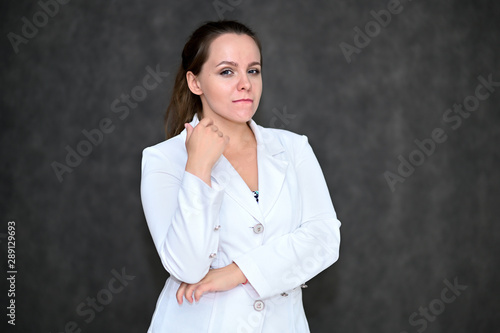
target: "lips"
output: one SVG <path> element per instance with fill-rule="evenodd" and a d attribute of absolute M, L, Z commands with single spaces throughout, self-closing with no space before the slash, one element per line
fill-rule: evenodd
<path fill-rule="evenodd" d="M 254 101 L 251 99 L 240 99 L 238 100 L 234 100 L 233 103 L 241 103 L 239 102 L 246 103 L 244 102 L 248 103 L 252 103 Z"/>

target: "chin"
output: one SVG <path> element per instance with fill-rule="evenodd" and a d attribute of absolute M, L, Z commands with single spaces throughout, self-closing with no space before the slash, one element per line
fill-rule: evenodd
<path fill-rule="evenodd" d="M 253 110 L 244 110 L 246 111 L 240 110 L 236 110 L 230 113 L 232 114 L 227 118 L 229 119 L 236 122 L 245 122 L 245 123 L 252 119 L 252 118 L 255 113 L 255 111 Z"/>
<path fill-rule="evenodd" d="M 252 112 L 244 115 L 240 115 L 242 116 L 238 117 L 240 121 L 245 123 L 251 120 L 255 113 L 256 112 Z"/>

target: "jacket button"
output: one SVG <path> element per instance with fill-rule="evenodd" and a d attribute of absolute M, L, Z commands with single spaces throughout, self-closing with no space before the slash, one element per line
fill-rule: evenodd
<path fill-rule="evenodd" d="M 258 300 L 254 302 L 254 309 L 257 311 L 261 311 L 263 310 L 265 306 L 263 301 L 259 300 Z"/>
<path fill-rule="evenodd" d="M 282 295 L 280 296 L 286 297 L 289 295 L 285 292 L 284 292 L 280 294 Z"/>
<path fill-rule="evenodd" d="M 253 228 L 254 233 L 259 234 L 263 232 L 264 228 L 264 227 L 261 223 L 257 223 L 259 224 L 256 224 Z"/>
<path fill-rule="evenodd" d="M 216 257 L 216 253 L 213 253 L 209 255 L 209 258 L 212 259 Z"/>
<path fill-rule="evenodd" d="M 219 230 L 221 226 L 220 225 L 216 225 L 218 226 L 215 226 L 214 230 L 217 231 Z"/>

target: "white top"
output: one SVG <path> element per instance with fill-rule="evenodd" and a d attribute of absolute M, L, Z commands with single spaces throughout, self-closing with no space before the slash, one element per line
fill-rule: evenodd
<path fill-rule="evenodd" d="M 212 188 L 195 176 L 185 171 L 187 156 L 185 145 L 186 131 L 170 139 L 144 150 L 142 164 L 141 196 L 146 219 L 155 245 L 164 267 L 170 275 L 156 305 L 156 309 L 148 332 L 216 333 L 253 332 L 267 333 L 286 332 L 310 332 L 303 309 L 301 285 L 335 262 L 339 257 L 340 223 L 336 216 L 323 174 L 306 137 L 283 130 L 263 128 L 252 120 L 249 124 L 256 138 L 257 149 L 259 204 L 250 189 L 225 157 L 221 156 L 212 169 Z M 175 295 L 181 282 L 198 283 L 210 269 L 227 266 L 234 261 L 250 282 L 225 292 L 213 292 L 204 294 L 198 303 L 177 303 Z M 191 123 L 194 128 L 199 122 L 196 115 Z"/>

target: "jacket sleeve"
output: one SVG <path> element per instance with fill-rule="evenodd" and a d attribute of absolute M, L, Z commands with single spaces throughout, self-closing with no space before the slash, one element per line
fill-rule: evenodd
<path fill-rule="evenodd" d="M 197 283 L 206 275 L 213 260 L 213 253 L 217 252 L 219 237 L 217 230 L 219 211 L 223 196 L 223 190 L 209 186 L 197 177 L 185 171 L 179 165 L 178 161 L 171 160 L 159 149 L 152 147 L 144 149 L 142 161 L 141 196 L 144 211 L 148 226 L 162 263 L 170 275 L 181 281 L 188 283 Z"/>
<path fill-rule="evenodd" d="M 251 285 L 255 290 L 260 298 L 266 298 L 292 289 L 307 281 L 334 263 L 339 258 L 340 234 L 340 222 L 337 218 L 321 168 L 305 136 L 302 136 L 294 163 L 301 196 L 302 217 L 299 227 L 292 232 L 273 239 L 259 247 L 234 259 L 236 263 L 245 275 Z"/>

